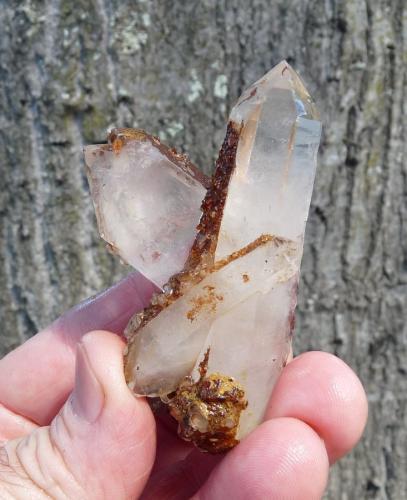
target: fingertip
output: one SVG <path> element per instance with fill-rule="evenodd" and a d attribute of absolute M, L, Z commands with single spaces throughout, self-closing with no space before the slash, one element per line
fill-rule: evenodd
<path fill-rule="evenodd" d="M 233 498 L 237 500 L 250 498 L 254 500 L 267 498 L 272 499 L 282 498 L 299 499 L 316 499 L 321 497 L 325 489 L 327 483 L 329 464 L 325 447 L 321 439 L 308 425 L 296 419 L 288 418 L 281 418 L 266 421 L 230 452 L 212 473 L 209 479 L 194 498 L 204 500 L 214 500 L 226 498 Z"/>
<path fill-rule="evenodd" d="M 77 476 L 92 486 L 92 482 L 85 477 L 92 471 L 96 471 L 101 485 L 111 488 L 125 487 L 135 497 L 139 494 L 144 486 L 153 465 L 155 456 L 155 420 L 145 398 L 136 398 L 130 391 L 125 381 L 123 367 L 123 354 L 124 342 L 113 333 L 101 329 L 86 334 L 77 345 L 75 385 L 71 396 L 60 413 L 51 424 L 51 432 L 60 448 L 66 450 L 66 459 Z"/>
<path fill-rule="evenodd" d="M 100 386 L 103 397 L 103 407 L 94 421 L 97 427 L 106 429 L 128 436 L 129 444 L 139 442 L 141 435 L 146 444 L 147 455 L 151 458 L 151 450 L 155 450 L 155 419 L 145 398 L 135 396 L 128 387 L 124 377 L 123 358 L 124 342 L 116 335 L 110 332 L 102 330 L 96 330 L 86 334 L 78 344 L 78 355 L 80 360 L 80 352 L 83 350 L 92 373 Z M 77 376 L 73 398 L 78 390 L 83 386 L 93 392 L 91 400 L 98 400 L 96 385 L 88 382 L 84 376 L 86 383 L 78 382 Z M 87 402 L 85 406 L 92 406 L 92 402 Z M 94 410 L 90 415 L 94 415 L 98 412 Z"/>
<path fill-rule="evenodd" d="M 146 414 L 145 417 L 154 422 L 151 412 L 144 398 L 136 397 L 129 389 L 125 380 L 124 373 L 124 368 L 123 353 L 125 346 L 124 341 L 116 335 L 108 331 L 102 330 L 96 330 L 85 334 L 77 346 L 85 351 L 93 372 L 103 388 L 106 400 L 106 411 L 111 407 L 115 409 L 120 408 L 124 411 L 140 411 Z"/>
<path fill-rule="evenodd" d="M 302 420 L 312 427 L 321 437 L 325 442 L 330 462 L 334 462 L 352 449 L 362 436 L 367 421 L 368 407 L 366 395 L 358 376 L 341 360 L 332 354 L 316 351 L 302 354 L 293 360 L 284 370 L 273 392 L 266 418 L 291 417 Z"/>
<path fill-rule="evenodd" d="M 95 354 L 97 354 L 99 350 L 104 350 L 109 349 L 112 356 L 116 356 L 118 352 L 122 352 L 124 348 L 124 341 L 119 337 L 115 334 L 109 331 L 105 330 L 92 330 L 84 335 L 81 339 L 79 343 L 82 344 L 87 351 L 94 351 Z"/>
<path fill-rule="evenodd" d="M 108 396 L 113 396 L 118 392 L 123 392 L 123 384 L 124 380 L 123 371 L 123 356 L 124 342 L 116 335 L 110 332 L 103 330 L 94 330 L 84 335 L 77 345 L 77 353 L 81 350 L 85 352 L 91 366 L 92 371 L 103 386 Z"/>

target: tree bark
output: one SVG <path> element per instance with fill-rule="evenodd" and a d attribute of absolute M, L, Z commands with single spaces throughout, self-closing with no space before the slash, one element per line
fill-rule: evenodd
<path fill-rule="evenodd" d="M 108 254 L 98 236 L 83 165 L 82 145 L 104 140 L 108 126 L 141 127 L 188 154 L 208 174 L 222 140 L 227 115 L 240 91 L 285 57 L 303 77 L 322 112 L 324 135 L 305 245 L 297 320 L 295 350 L 321 349 L 333 352 L 350 364 L 361 377 L 369 396 L 370 418 L 363 440 L 356 450 L 333 469 L 326 499 L 407 499 L 407 331 L 404 319 L 407 309 L 407 170 L 404 157 L 406 84 L 407 27 L 403 0 L 298 0 L 142 1 L 96 0 L 2 1 L 0 12 L 0 302 L 0 355 L 13 348 L 75 303 L 114 282 L 129 271 Z"/>

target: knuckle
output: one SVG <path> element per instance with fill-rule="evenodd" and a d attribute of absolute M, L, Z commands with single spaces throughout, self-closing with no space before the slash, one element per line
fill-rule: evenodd
<path fill-rule="evenodd" d="M 27 498 L 27 492 L 29 497 L 40 500 L 47 499 L 69 500 L 70 498 L 85 499 L 86 495 L 76 479 L 73 475 L 55 438 L 49 427 L 41 427 L 22 439 L 6 442 L 0 453 L 0 492 L 2 487 L 5 492 L 11 494 L 10 498 Z"/>

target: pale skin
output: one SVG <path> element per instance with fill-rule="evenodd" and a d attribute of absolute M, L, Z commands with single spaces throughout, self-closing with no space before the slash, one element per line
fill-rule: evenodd
<path fill-rule="evenodd" d="M 353 448 L 361 437 L 367 418 L 367 400 L 359 379 L 347 365 L 333 355 L 321 352 L 307 352 L 295 358 L 285 367 L 272 395 L 264 423 L 225 456 L 212 456 L 200 453 L 176 437 L 170 421 L 156 421 L 146 401 L 132 395 L 126 385 L 123 374 L 123 341 L 119 335 L 132 313 L 147 304 L 153 290 L 152 285 L 139 275 L 134 274 L 109 290 L 69 311 L 54 323 L 0 361 L 0 499 L 7 499 L 150 499 L 170 499 L 219 500 L 229 498 L 237 500 L 290 499 L 320 499 L 327 485 L 329 467 Z"/>

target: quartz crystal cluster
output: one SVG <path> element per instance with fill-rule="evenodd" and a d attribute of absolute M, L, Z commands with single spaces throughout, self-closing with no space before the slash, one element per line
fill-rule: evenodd
<path fill-rule="evenodd" d="M 117 129 L 109 133 L 108 144 L 85 147 L 89 179 L 100 232 L 111 249 L 157 284 L 163 290 L 154 296 L 149 307 L 132 318 L 125 332 L 128 342 L 125 357 L 125 373 L 129 386 L 135 394 L 162 398 L 179 424 L 179 434 L 206 452 L 222 452 L 233 446 L 261 422 L 273 387 L 290 353 L 303 241 L 315 174 L 321 126 L 316 109 L 303 83 L 291 67 L 284 60 L 245 91 L 232 110 L 214 174 L 210 182 L 183 156 L 161 144 L 157 139 L 139 130 Z"/>

